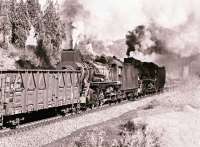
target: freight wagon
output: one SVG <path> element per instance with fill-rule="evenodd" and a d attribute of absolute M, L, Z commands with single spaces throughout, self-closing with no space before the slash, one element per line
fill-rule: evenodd
<path fill-rule="evenodd" d="M 52 110 L 56 109 L 58 111 L 64 111 L 68 109 L 78 108 L 80 95 L 80 77 L 81 73 L 79 71 L 63 70 L 17 70 L 15 71 L 0 71 L 0 127 L 9 125 L 14 126 L 18 124 L 20 120 L 22 120 L 33 113 L 37 112 L 41 112 L 40 115 L 45 115 L 44 110 Z M 39 117 L 39 115 L 36 116 Z"/>

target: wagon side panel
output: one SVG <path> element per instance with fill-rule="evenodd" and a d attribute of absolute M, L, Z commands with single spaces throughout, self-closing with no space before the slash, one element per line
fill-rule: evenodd
<path fill-rule="evenodd" d="M 47 90 L 48 92 L 47 85 L 46 73 L 47 74 L 46 72 L 39 72 L 36 74 L 37 90 L 37 106 L 38 110 L 40 110 L 48 108 L 47 103 Z"/>
<path fill-rule="evenodd" d="M 65 105 L 65 85 L 64 76 L 64 72 L 59 72 L 58 75 L 58 95 L 57 102 L 57 106 L 61 106 Z"/>
<path fill-rule="evenodd" d="M 50 73 L 46 76 L 48 76 L 48 98 L 47 96 L 48 100 L 48 108 L 53 107 L 57 106 L 56 105 L 57 88 L 57 81 L 58 83 L 57 79 L 57 75 L 54 73 Z"/>
<path fill-rule="evenodd" d="M 73 98 L 73 103 L 78 103 L 79 101 L 80 96 L 79 83 L 78 74 L 76 73 L 71 73 L 72 81 L 72 89 L 73 95 L 72 100 Z"/>
<path fill-rule="evenodd" d="M 73 96 L 72 85 L 72 81 L 71 74 L 67 72 L 66 71 L 64 75 L 65 87 L 65 105 L 67 105 L 72 104 Z"/>
<path fill-rule="evenodd" d="M 25 75 L 19 72 L 14 72 L 12 73 L 8 72 L 4 72 L 1 76 L 1 100 L 3 105 L 4 115 L 9 116 L 7 115 L 12 115 L 17 114 L 24 113 L 26 112 L 25 101 L 25 87 L 23 77 Z"/>

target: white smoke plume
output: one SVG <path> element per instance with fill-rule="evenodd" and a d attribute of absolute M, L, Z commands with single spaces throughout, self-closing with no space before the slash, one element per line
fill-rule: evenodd
<path fill-rule="evenodd" d="M 189 31 L 191 34 L 197 32 L 198 27 L 197 26 L 200 22 L 200 10 L 199 8 L 200 4 L 200 0 L 159 0 L 127 0 L 123 1 L 119 0 L 83 0 L 54 0 L 59 2 L 60 8 L 64 10 L 66 18 L 77 18 L 77 21 L 83 21 L 86 23 L 80 26 L 85 29 L 80 30 L 81 33 L 97 35 L 101 40 L 114 40 L 124 38 L 125 34 L 136 26 L 141 25 L 147 25 L 152 23 L 152 22 L 161 27 L 179 32 L 183 30 L 185 26 L 186 35 Z M 42 4 L 46 0 L 40 0 Z M 194 18 L 191 20 L 191 16 Z M 192 27 L 186 27 L 190 25 Z M 83 20 L 82 17 L 86 18 Z"/>
<path fill-rule="evenodd" d="M 114 40 L 124 38 L 126 33 L 131 30 L 136 26 L 141 24 L 147 26 L 151 25 L 153 23 L 158 27 L 162 28 L 157 34 L 161 40 L 165 40 L 166 48 L 171 52 L 178 54 L 182 57 L 186 57 L 194 54 L 199 53 L 200 23 L 200 10 L 199 8 L 200 4 L 200 0 L 157 0 L 124 0 L 126 1 L 116 0 L 113 3 L 113 0 L 82 0 L 78 1 L 83 5 L 83 8 L 90 12 L 90 15 L 85 22 L 84 26 L 82 30 L 84 34 L 92 34 L 97 36 L 102 40 Z M 145 44 L 152 43 L 147 40 Z"/>

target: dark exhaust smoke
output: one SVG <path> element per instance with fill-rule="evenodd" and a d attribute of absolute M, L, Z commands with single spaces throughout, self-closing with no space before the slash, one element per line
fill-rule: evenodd
<path fill-rule="evenodd" d="M 65 47 L 63 48 L 69 49 L 73 49 L 77 40 L 77 39 L 74 34 L 74 30 L 79 31 L 78 28 L 78 26 L 76 26 L 76 22 L 79 21 L 84 21 L 88 16 L 89 18 L 89 12 L 85 10 L 84 6 L 78 1 L 80 0 L 64 0 L 63 4 L 62 15 L 63 21 L 65 22 L 66 34 L 67 34 L 66 36 Z"/>

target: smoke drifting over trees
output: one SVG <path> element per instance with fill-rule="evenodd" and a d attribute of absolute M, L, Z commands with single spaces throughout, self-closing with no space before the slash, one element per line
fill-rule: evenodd
<path fill-rule="evenodd" d="M 62 11 L 62 15 L 64 15 L 64 20 L 66 20 L 70 22 L 73 22 L 77 20 L 81 20 L 81 18 L 86 17 L 89 15 L 89 12 L 86 11 L 84 7 L 79 1 L 80 0 L 64 0 L 63 5 L 64 6 Z"/>

